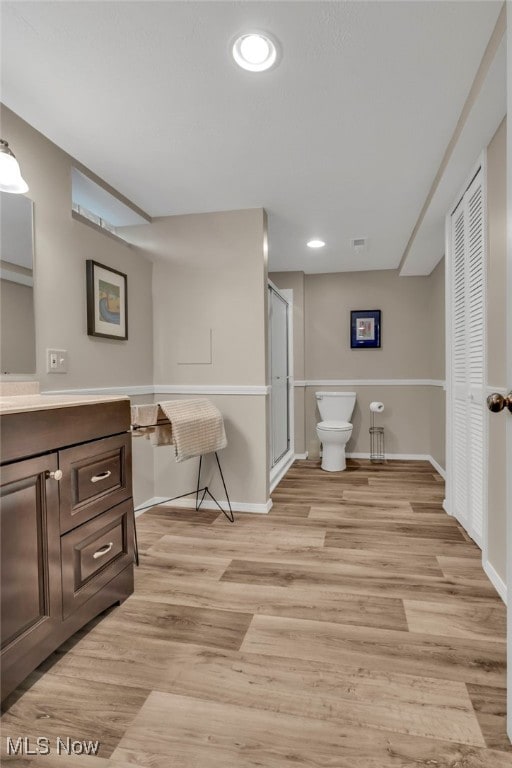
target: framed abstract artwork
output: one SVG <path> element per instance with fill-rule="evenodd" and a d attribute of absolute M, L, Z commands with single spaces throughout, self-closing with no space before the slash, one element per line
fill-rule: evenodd
<path fill-rule="evenodd" d="M 127 278 L 125 274 L 92 260 L 86 260 L 87 284 L 87 333 L 92 336 L 122 340 L 126 340 L 128 336 L 127 313 Z"/>
<path fill-rule="evenodd" d="M 353 310 L 351 313 L 351 349 L 381 348 L 381 310 Z"/>

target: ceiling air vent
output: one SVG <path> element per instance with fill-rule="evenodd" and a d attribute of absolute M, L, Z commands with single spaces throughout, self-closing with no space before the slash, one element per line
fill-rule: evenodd
<path fill-rule="evenodd" d="M 367 238 L 354 238 L 351 242 L 352 248 L 357 252 L 359 252 L 365 250 L 367 246 Z"/>

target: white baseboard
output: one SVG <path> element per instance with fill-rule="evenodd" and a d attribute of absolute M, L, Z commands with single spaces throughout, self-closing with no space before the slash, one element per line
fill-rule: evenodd
<path fill-rule="evenodd" d="M 296 453 L 294 458 L 296 459 L 294 460 L 306 460 L 308 457 L 308 452 L 304 452 L 306 453 Z"/>
<path fill-rule="evenodd" d="M 266 504 L 256 504 L 241 502 L 231 501 L 231 506 L 234 512 L 244 512 L 260 514 L 268 514 L 272 506 L 272 502 L 270 498 Z M 180 499 L 166 503 L 162 506 L 168 506 L 184 508 L 188 509 L 195 508 L 195 499 Z M 218 510 L 218 506 L 211 500 L 205 499 L 201 505 L 201 509 Z M 219 498 L 219 504 L 224 508 L 228 509 L 227 501 Z"/>
<path fill-rule="evenodd" d="M 432 465 L 441 476 L 442 478 L 446 480 L 446 471 L 441 466 L 434 458 L 430 456 L 429 460 Z"/>
<path fill-rule="evenodd" d="M 446 478 L 446 472 L 432 456 L 425 454 L 392 454 L 386 453 L 385 456 L 386 461 L 400 460 L 405 461 L 428 461 L 445 480 Z M 346 458 L 363 459 L 370 459 L 370 453 L 352 452 L 350 453 L 346 453 Z"/>
<path fill-rule="evenodd" d="M 145 510 L 151 506 L 158 505 L 156 504 L 161 504 L 167 501 L 167 497 L 153 497 L 148 499 L 135 507 L 135 516 L 137 517 L 142 514 Z"/>
<path fill-rule="evenodd" d="M 151 498 L 135 507 L 135 513 L 136 517 L 142 514 L 148 507 L 156 505 L 185 508 L 188 509 L 195 508 L 195 499 L 177 499 L 173 501 L 168 501 L 168 497 L 160 497 Z M 266 504 L 255 504 L 240 502 L 231 502 L 232 510 L 238 512 L 244 512 L 264 514 L 268 514 L 272 506 L 272 501 L 270 498 Z M 201 505 L 201 509 L 219 510 L 218 506 L 211 500 L 205 499 Z M 228 509 L 227 501 L 219 498 L 219 502 L 222 507 Z"/>
<path fill-rule="evenodd" d="M 502 600 L 507 606 L 507 587 L 497 572 L 488 560 L 483 560 L 482 565 L 484 570 L 486 574 L 498 593 Z"/>

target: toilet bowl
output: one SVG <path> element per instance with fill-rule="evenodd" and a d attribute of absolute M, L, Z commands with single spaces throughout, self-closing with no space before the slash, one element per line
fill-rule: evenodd
<path fill-rule="evenodd" d="M 356 392 L 317 392 L 316 396 L 318 408 L 322 419 L 317 425 L 316 429 L 318 438 L 322 444 L 322 458 L 321 469 L 332 472 L 346 470 L 345 447 L 352 434 L 352 425 L 349 421 L 352 415 L 356 399 Z"/>

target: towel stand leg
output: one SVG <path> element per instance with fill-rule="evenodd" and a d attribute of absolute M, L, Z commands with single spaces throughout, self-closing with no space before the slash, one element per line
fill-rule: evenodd
<path fill-rule="evenodd" d="M 196 498 L 196 511 L 199 510 L 207 494 L 213 501 L 231 523 L 234 523 L 234 517 L 229 496 L 226 485 L 219 458 L 217 452 L 215 452 L 215 456 L 217 464 L 226 496 L 226 498 L 228 505 L 228 510 L 224 509 L 213 495 L 207 486 L 202 489 L 200 489 L 200 480 L 202 461 L 202 454 L 200 457 L 198 471 Z M 201 499 L 199 502 L 198 499 L 200 490 L 202 490 L 203 494 Z"/>
<path fill-rule="evenodd" d="M 200 478 L 201 474 L 202 460 L 203 456 L 201 455 L 199 459 L 199 464 L 197 481 L 196 498 L 196 504 L 195 508 L 197 512 L 200 508 L 208 491 L 208 487 L 200 488 Z M 199 502 L 199 494 L 202 490 L 203 494 Z"/>
<path fill-rule="evenodd" d="M 200 489 L 200 481 L 202 462 L 202 454 L 199 458 L 199 464 L 197 480 L 196 499 L 196 511 L 200 508 L 200 504 L 198 501 Z"/>
<path fill-rule="evenodd" d="M 230 522 L 234 522 L 234 517 L 225 481 L 220 462 L 217 452 L 215 452 L 216 461 L 218 466 L 223 485 L 225 491 L 227 503 L 228 503 L 229 511 L 230 515 L 224 512 L 230 521 Z"/>
<path fill-rule="evenodd" d="M 134 558 L 136 566 L 139 566 L 139 555 L 138 544 L 136 524 L 135 511 L 133 507 L 133 528 L 134 550 Z"/>

